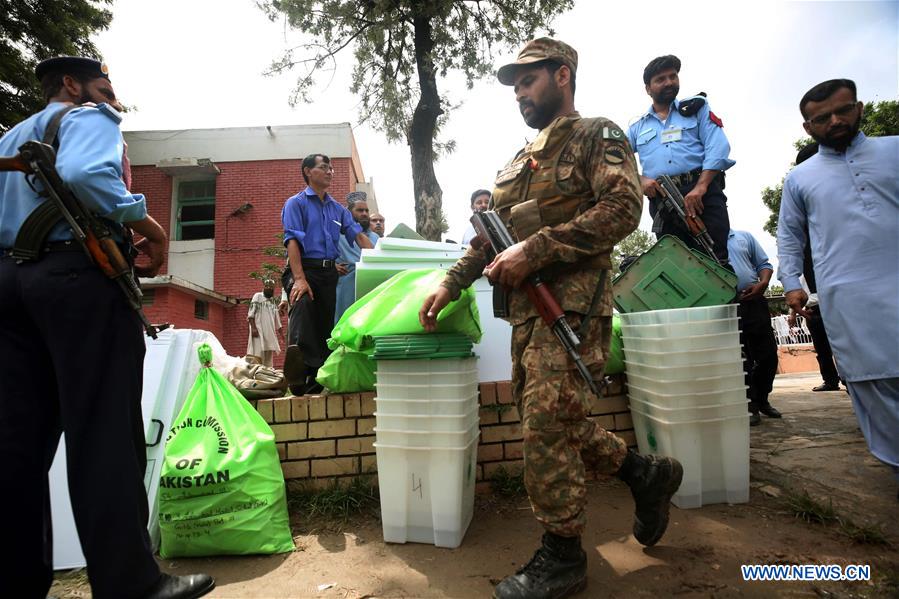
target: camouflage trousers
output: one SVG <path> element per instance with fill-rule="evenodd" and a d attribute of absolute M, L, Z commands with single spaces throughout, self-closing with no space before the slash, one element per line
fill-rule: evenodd
<path fill-rule="evenodd" d="M 533 318 L 512 328 L 512 390 L 522 424 L 525 485 L 534 514 L 547 531 L 564 536 L 579 536 L 585 528 L 586 468 L 601 474 L 614 474 L 620 468 L 627 451 L 625 441 L 597 425 L 588 415 L 593 397 L 574 364 L 548 326 L 539 318 Z M 608 354 L 611 335 L 611 317 L 595 316 L 590 322 L 590 330 L 580 346 L 582 359 L 598 381 Z M 580 315 L 568 313 L 569 322 L 576 331 L 580 323 Z"/>

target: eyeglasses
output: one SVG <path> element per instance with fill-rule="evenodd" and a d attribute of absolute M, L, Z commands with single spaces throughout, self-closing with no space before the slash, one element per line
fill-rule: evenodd
<path fill-rule="evenodd" d="M 807 122 L 813 125 L 819 126 L 827 124 L 831 120 L 832 116 L 844 117 L 849 116 L 857 106 L 857 102 L 853 102 L 838 108 L 834 111 L 818 115 L 807 120 Z"/>
<path fill-rule="evenodd" d="M 320 163 L 320 164 L 314 167 L 314 168 L 319 169 L 327 173 L 330 172 L 334 172 L 334 169 L 330 164 L 326 163 Z"/>

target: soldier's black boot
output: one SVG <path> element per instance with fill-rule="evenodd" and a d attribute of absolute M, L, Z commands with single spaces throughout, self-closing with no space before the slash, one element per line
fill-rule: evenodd
<path fill-rule="evenodd" d="M 586 586 L 586 555 L 581 546 L 581 537 L 565 537 L 546 532 L 543 536 L 541 547 L 537 549 L 531 560 L 514 574 L 503 579 L 496 587 L 493 595 L 494 599 L 562 599 L 580 591 Z"/>
<path fill-rule="evenodd" d="M 629 485 L 635 504 L 635 517 L 633 532 L 636 539 L 645 546 L 652 546 L 660 540 L 668 526 L 670 499 L 677 491 L 682 481 L 683 469 L 680 463 L 673 458 L 658 456 L 643 456 L 629 450 L 626 459 L 616 475 Z"/>

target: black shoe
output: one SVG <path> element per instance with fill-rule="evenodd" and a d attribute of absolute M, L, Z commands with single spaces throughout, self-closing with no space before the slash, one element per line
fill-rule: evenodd
<path fill-rule="evenodd" d="M 837 391 L 840 389 L 839 384 L 829 384 L 825 383 L 823 384 L 812 388 L 813 393 L 814 392 Z"/>
<path fill-rule="evenodd" d="M 324 389 L 322 385 L 318 383 L 314 380 L 311 380 L 307 385 L 304 392 L 305 395 L 314 395 L 321 394 Z"/>
<path fill-rule="evenodd" d="M 296 345 L 291 345 L 287 347 L 285 356 L 284 369 L 283 369 L 285 378 L 291 391 L 295 395 L 301 395 L 305 387 L 305 382 L 307 374 L 307 368 L 304 361 L 302 350 Z"/>
<path fill-rule="evenodd" d="M 630 451 L 618 474 L 629 486 L 636 505 L 633 532 L 636 539 L 645 546 L 652 546 L 660 540 L 668 526 L 670 503 L 671 497 L 676 493 L 681 483 L 683 475 L 682 465 L 674 458 L 650 455 L 643 456 Z"/>
<path fill-rule="evenodd" d="M 759 412 L 771 418 L 778 419 L 782 417 L 781 413 L 775 408 L 769 404 L 767 404 L 759 407 Z"/>
<path fill-rule="evenodd" d="M 759 413 L 751 413 L 750 416 L 749 422 L 749 426 L 757 426 L 761 424 L 761 418 Z"/>
<path fill-rule="evenodd" d="M 514 574 L 503 579 L 494 589 L 493 599 L 562 599 L 578 592 L 586 587 L 586 555 L 581 546 L 580 537 L 563 537 L 548 532 L 543 535 L 542 546 L 538 548 L 531 560 Z"/>
<path fill-rule="evenodd" d="M 306 385 L 304 384 L 300 384 L 298 385 L 290 385 L 289 388 L 291 395 L 299 397 L 305 395 Z"/>
<path fill-rule="evenodd" d="M 180 576 L 174 576 L 162 573 L 160 578 L 144 599 L 193 599 L 201 597 L 212 591 L 215 587 L 215 581 L 211 576 L 204 574 L 196 574 Z"/>

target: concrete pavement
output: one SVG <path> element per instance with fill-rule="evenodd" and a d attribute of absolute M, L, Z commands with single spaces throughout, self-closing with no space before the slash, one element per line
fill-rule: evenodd
<path fill-rule="evenodd" d="M 780 492 L 806 492 L 813 498 L 827 506 L 831 500 L 838 515 L 848 517 L 857 525 L 880 524 L 891 542 L 899 544 L 899 502 L 897 498 L 897 483 L 890 469 L 872 456 L 858 427 L 851 400 L 844 390 L 836 392 L 811 392 L 812 387 L 821 384 L 820 374 L 808 373 L 777 375 L 770 403 L 784 414 L 782 419 L 772 419 L 762 416 L 762 425 L 751 428 L 750 447 L 752 485 L 772 494 Z"/>

